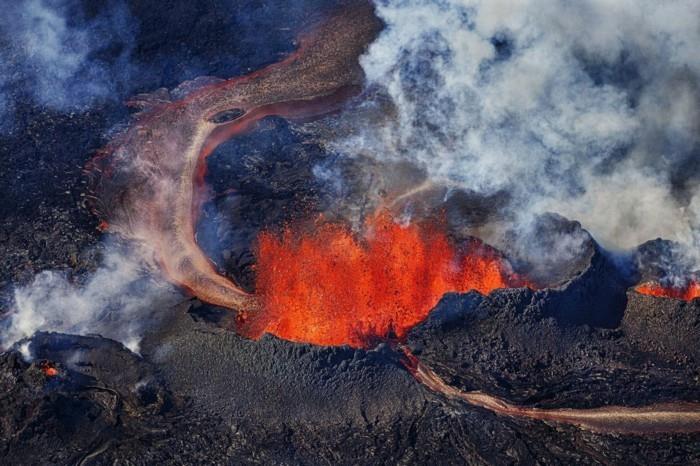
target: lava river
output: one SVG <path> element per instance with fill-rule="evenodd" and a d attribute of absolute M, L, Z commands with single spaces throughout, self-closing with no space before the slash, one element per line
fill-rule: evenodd
<path fill-rule="evenodd" d="M 689 281 L 686 285 L 678 287 L 670 286 L 664 286 L 657 282 L 650 282 L 639 285 L 635 288 L 636 291 L 642 294 L 658 297 L 679 299 L 689 301 L 696 298 L 700 298 L 700 283 L 696 281 Z"/>

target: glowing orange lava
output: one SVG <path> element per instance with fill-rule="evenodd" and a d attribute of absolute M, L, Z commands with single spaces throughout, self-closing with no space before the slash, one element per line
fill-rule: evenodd
<path fill-rule="evenodd" d="M 257 292 L 262 299 L 263 310 L 253 315 L 243 325 L 242 332 L 253 339 L 268 332 L 286 340 L 326 345 L 348 345 L 363 348 L 374 339 L 390 336 L 403 337 L 410 328 L 423 320 L 446 292 L 465 292 L 471 290 L 486 293 L 498 288 L 524 285 L 494 250 L 475 240 L 458 247 L 453 245 L 442 228 L 434 222 L 427 222 L 399 225 L 385 212 L 367 219 L 361 233 L 355 234 L 345 226 L 320 219 L 311 230 L 299 226 L 286 228 L 281 234 L 264 232 L 258 237 L 257 260 Z"/>
<path fill-rule="evenodd" d="M 635 289 L 638 293 L 659 297 L 674 298 L 689 301 L 696 298 L 700 298 L 700 282 L 692 281 L 683 287 L 665 287 L 656 282 L 650 282 L 639 285 Z"/>
<path fill-rule="evenodd" d="M 53 366 L 48 362 L 43 362 L 40 366 L 41 369 L 44 374 L 48 377 L 54 377 L 58 375 L 59 373 L 58 369 Z"/>

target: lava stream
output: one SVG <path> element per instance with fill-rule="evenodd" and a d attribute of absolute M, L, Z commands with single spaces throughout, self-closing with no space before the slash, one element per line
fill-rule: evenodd
<path fill-rule="evenodd" d="M 640 434 L 669 433 L 683 433 L 700 432 L 700 403 L 667 403 L 638 407 L 607 406 L 598 408 L 580 409 L 570 409 L 562 408 L 546 409 L 514 405 L 500 398 L 476 391 L 466 392 L 449 385 L 431 369 L 423 364 L 406 348 L 402 347 L 407 359 L 406 366 L 418 381 L 433 391 L 452 399 L 457 399 L 500 415 L 524 418 L 578 426 L 583 429 L 603 433 Z"/>
<path fill-rule="evenodd" d="M 276 116 L 292 120 L 308 120 L 338 110 L 342 103 L 361 88 L 364 78 L 358 59 L 377 35 L 382 26 L 370 2 L 363 0 L 342 6 L 300 39 L 298 49 L 282 61 L 245 76 L 227 80 L 204 78 L 185 83 L 172 92 L 162 89 L 148 95 L 137 96 L 130 104 L 141 109 L 127 130 L 118 136 L 85 167 L 90 179 L 91 203 L 101 220 L 100 227 L 145 246 L 149 261 L 157 264 L 167 278 L 203 301 L 243 312 L 258 309 L 258 300 L 227 278 L 221 275 L 196 242 L 195 233 L 199 213 L 207 195 L 204 179 L 207 158 L 221 142 L 254 130 L 259 121 L 269 116 Z"/>
<path fill-rule="evenodd" d="M 688 301 L 696 298 L 700 298 L 700 283 L 696 281 L 691 281 L 683 287 L 663 286 L 657 282 L 650 282 L 641 284 L 635 288 L 636 291 L 642 294 L 658 297 L 673 298 Z"/>
<path fill-rule="evenodd" d="M 453 245 L 439 222 L 426 221 L 402 225 L 395 222 L 387 212 L 380 212 L 368 218 L 361 232 L 355 235 L 346 226 L 320 219 L 308 229 L 300 225 L 287 228 L 279 234 L 263 231 L 258 240 L 256 273 L 257 277 L 256 291 L 262 301 L 262 311 L 253 316 L 242 326 L 242 332 L 253 339 L 267 332 L 284 339 L 321 345 L 348 345 L 363 348 L 373 339 L 393 336 L 401 338 L 415 325 L 424 319 L 445 293 L 475 291 L 486 294 L 497 288 L 524 286 L 525 282 L 510 271 L 508 264 L 493 250 L 475 239 L 459 247 Z"/>

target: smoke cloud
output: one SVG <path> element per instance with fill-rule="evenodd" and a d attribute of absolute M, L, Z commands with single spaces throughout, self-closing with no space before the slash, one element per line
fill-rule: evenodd
<path fill-rule="evenodd" d="M 3 65 L 3 79 L 0 83 L 0 102 L 3 119 L 11 118 L 15 99 L 27 93 L 37 105 L 60 111 L 80 110 L 102 100 L 118 97 L 117 91 L 128 79 L 132 70 L 130 57 L 134 44 L 135 24 L 126 5 L 120 0 L 107 1 L 95 15 L 89 15 L 79 0 L 28 0 L 4 5 L 5 12 L 0 19 L 0 38 L 4 48 L 0 61 Z"/>
<path fill-rule="evenodd" d="M 370 84 L 393 102 L 392 116 L 379 123 L 375 120 L 333 144 L 336 150 L 347 155 L 371 155 L 387 162 L 408 161 L 422 168 L 433 182 L 486 195 L 508 192 L 510 212 L 524 225 L 533 215 L 550 210 L 580 221 L 604 246 L 625 249 L 660 236 L 696 249 L 700 199 L 700 114 L 698 110 L 700 61 L 700 3 L 693 0 L 659 2 L 648 0 L 591 0 L 574 2 L 563 0 L 378 0 L 376 9 L 388 26 L 361 61 Z"/>
<path fill-rule="evenodd" d="M 150 268 L 146 268 L 136 251 L 108 243 L 103 256 L 101 264 L 96 271 L 85 276 L 83 281 L 70 279 L 69 275 L 54 271 L 45 271 L 38 274 L 29 285 L 15 289 L 14 309 L 6 321 L 0 342 L 1 347 L 8 347 L 20 339 L 31 336 L 37 331 L 51 331 L 75 334 L 98 334 L 121 342 L 132 351 L 137 352 L 143 331 L 153 325 L 162 310 L 170 307 L 183 298 L 179 293 L 153 275 Z"/>

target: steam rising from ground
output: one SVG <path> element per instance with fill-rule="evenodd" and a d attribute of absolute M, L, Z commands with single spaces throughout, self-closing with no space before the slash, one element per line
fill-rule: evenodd
<path fill-rule="evenodd" d="M 650 0 L 593 0 L 572 2 L 563 0 L 379 0 L 378 12 L 388 27 L 362 60 L 369 81 L 389 96 L 395 108 L 395 117 L 377 126 L 376 122 L 337 143 L 336 150 L 353 155 L 370 154 L 385 160 L 406 160 L 421 166 L 435 182 L 487 195 L 505 191 L 511 195 L 510 210 L 524 222 L 534 214 L 552 210 L 580 222 L 609 247 L 628 248 L 658 236 L 695 246 L 700 201 L 700 114 L 698 109 L 700 60 L 700 3 L 693 0 L 658 2 Z"/>
<path fill-rule="evenodd" d="M 78 334 L 98 334 L 121 342 L 131 350 L 137 352 L 143 332 L 157 318 L 159 310 L 168 308 L 182 298 L 176 291 L 146 273 L 143 263 L 135 252 L 108 244 L 100 266 L 94 273 L 89 274 L 82 283 L 72 280 L 65 274 L 55 271 L 45 271 L 38 274 L 29 285 L 15 289 L 14 309 L 8 320 L 0 341 L 0 347 L 7 347 L 19 340 L 42 330 Z"/>
<path fill-rule="evenodd" d="M 4 65 L 0 82 L 0 116 L 3 120 L 11 118 L 14 100 L 25 98 L 22 93 L 27 91 L 36 104 L 60 111 L 79 110 L 100 100 L 112 99 L 118 96 L 117 90 L 129 77 L 132 68 L 130 57 L 134 44 L 135 26 L 128 9 L 122 0 L 111 0 L 102 5 L 96 14 L 91 15 L 78 0 L 28 0 L 3 4 L 4 11 L 0 19 L 0 64 Z"/>

